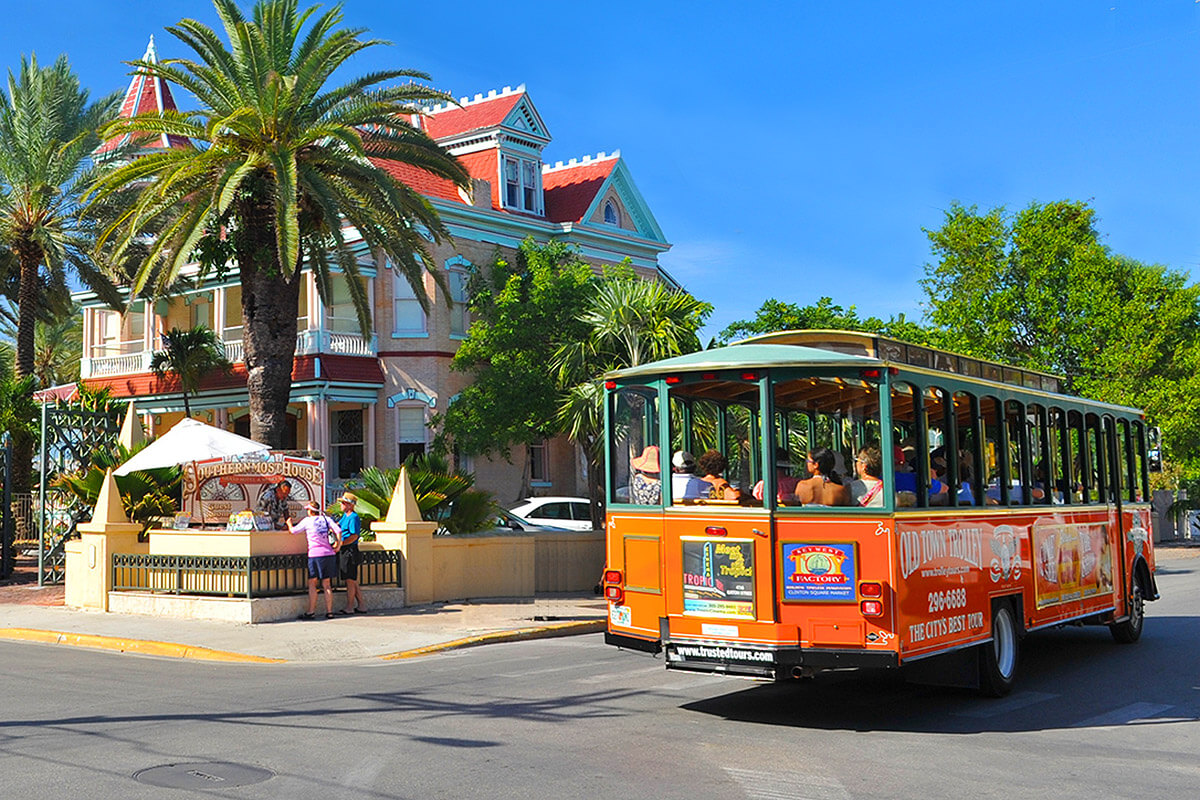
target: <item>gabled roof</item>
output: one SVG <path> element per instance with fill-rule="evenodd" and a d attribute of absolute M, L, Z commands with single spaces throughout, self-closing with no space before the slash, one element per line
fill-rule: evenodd
<path fill-rule="evenodd" d="M 503 126 L 548 142 L 550 135 L 528 96 L 523 84 L 514 89 L 506 86 L 499 92 L 492 90 L 487 95 L 477 94 L 472 98 L 462 97 L 457 104 L 442 104 L 425 109 L 425 115 L 419 118 L 419 124 L 435 140 L 441 141 L 467 135 L 474 131 L 480 131 Z"/>
<path fill-rule="evenodd" d="M 158 77 L 149 75 L 139 69 L 133 76 L 124 97 L 118 117 L 128 119 L 141 114 L 178 110 L 168 83 Z M 145 149 L 163 149 L 179 147 L 191 147 L 190 142 L 182 137 L 163 134 L 146 141 L 141 145 Z M 132 138 L 131 133 L 108 140 L 96 150 L 96 155 L 104 155 L 128 144 Z M 156 64 L 158 63 L 153 36 L 151 36 L 147 49 L 141 60 Z"/>
<path fill-rule="evenodd" d="M 564 166 L 561 161 L 554 167 L 544 166 L 542 175 L 546 219 L 553 222 L 580 222 L 611 175 L 619 159 L 619 152 L 607 157 L 603 154 L 595 160 L 588 158 L 581 162 L 573 159 Z"/>

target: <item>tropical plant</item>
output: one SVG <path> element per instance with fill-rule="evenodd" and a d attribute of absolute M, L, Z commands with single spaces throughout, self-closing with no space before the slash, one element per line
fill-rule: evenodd
<path fill-rule="evenodd" d="M 39 386 L 45 387 L 69 384 L 79 379 L 83 329 L 82 314 L 77 306 L 72 305 L 66 314 L 39 319 L 35 324 L 34 345 L 34 375 Z M 11 301 L 0 301 L 0 348 L 10 351 L 15 363 L 15 350 L 7 346 L 7 340 L 15 343 L 17 336 L 17 308 Z"/>
<path fill-rule="evenodd" d="M 215 332 L 203 325 L 187 329 L 173 328 L 161 336 L 164 349 L 155 353 L 151 361 L 151 370 L 161 379 L 172 373 L 177 377 L 182 394 L 186 417 L 191 417 L 189 395 L 198 391 L 200 382 L 209 374 L 216 371 L 228 372 L 232 366 L 226 355 L 222 342 Z"/>
<path fill-rule="evenodd" d="M 134 522 L 141 524 L 143 533 L 155 524 L 161 517 L 173 515 L 178 509 L 178 500 L 182 471 L 179 466 L 133 472 L 115 479 L 125 514 Z M 127 461 L 151 442 L 147 441 L 131 449 L 117 442 L 111 449 L 94 451 L 90 465 L 78 471 L 61 474 L 51 482 L 51 487 L 66 491 L 90 507 L 95 506 L 109 469 L 114 469 Z"/>
<path fill-rule="evenodd" d="M 321 298 L 329 302 L 334 267 L 346 277 L 364 336 L 372 326 L 355 247 L 345 239 L 343 221 L 357 230 L 372 252 L 382 254 L 413 286 L 419 301 L 428 306 L 422 278 L 429 271 L 450 302 L 442 271 L 435 269 L 427 244 L 449 236 L 429 201 L 391 176 L 387 168 L 406 164 L 469 189 L 469 175 L 457 160 L 411 122 L 425 105 L 453 99 L 416 81 L 429 77 L 411 70 L 379 70 L 332 87 L 328 81 L 353 55 L 384 42 L 361 38 L 365 30 L 341 28 L 341 5 L 319 14 L 315 6 L 299 12 L 296 0 L 259 0 L 247 19 L 232 0 L 213 0 L 229 44 L 208 26 L 187 18 L 167 30 L 195 52 L 196 60 L 135 61 L 135 68 L 183 87 L 200 101 L 198 111 L 146 114 L 118 120 L 103 128 L 104 136 L 169 134 L 190 139 L 198 145 L 145 155 L 117 168 L 98 183 L 93 202 L 107 202 L 133 186 L 137 194 L 120 218 L 101 232 L 99 244 L 113 243 L 113 259 L 120 259 L 152 229 L 159 232 L 132 280 L 134 293 L 169 285 L 198 253 L 203 271 L 226 269 L 225 257 L 231 255 L 242 286 L 245 349 L 252 438 L 279 448 L 284 443 L 302 266 L 311 266 Z M 384 85 L 405 78 L 403 86 Z"/>
<path fill-rule="evenodd" d="M 495 507 L 490 493 L 472 488 L 474 484 L 474 475 L 453 470 L 443 457 L 433 454 L 411 456 L 405 463 L 418 507 L 424 520 L 438 522 L 441 529 L 448 533 L 468 533 L 486 528 Z M 359 478 L 346 487 L 358 497 L 356 509 L 366 528 L 370 522 L 385 518 L 389 510 L 393 492 L 400 475 L 400 468 L 381 470 L 375 467 L 363 468 Z"/>
<path fill-rule="evenodd" d="M 92 103 L 64 55 L 48 67 L 40 67 L 35 56 L 23 57 L 17 74 L 9 73 L 7 93 L 0 93 L 0 243 L 12 253 L 18 273 L 17 306 L 17 375 L 34 375 L 34 325 L 49 301 L 62 302 L 68 294 L 67 280 L 71 271 L 114 303 L 120 302 L 109 282 L 89 257 L 92 243 L 89 225 L 79 213 L 79 200 L 92 176 L 89 157 L 100 141 L 96 130 L 117 111 L 117 95 L 111 95 Z"/>
<path fill-rule="evenodd" d="M 588 328 L 587 338 L 560 346 L 553 362 L 565 394 L 558 411 L 558 418 L 569 438 L 582 446 L 588 459 L 589 490 L 594 524 L 601 525 L 603 501 L 600 480 L 603 474 L 603 389 L 600 378 L 608 372 L 699 350 L 698 332 L 713 307 L 683 291 L 673 290 L 659 282 L 639 278 L 627 269 L 616 269 L 602 281 L 581 319 Z"/>
<path fill-rule="evenodd" d="M 35 56 L 22 57 L 18 74 L 9 73 L 7 92 L 0 92 L 0 249 L 7 251 L 6 263 L 15 274 L 17 311 L 16 374 L 21 377 L 35 375 L 35 323 L 53 307 L 68 308 L 68 281 L 71 271 L 109 303 L 121 303 L 119 295 L 90 259 L 92 239 L 90 225 L 79 212 L 79 197 L 90 179 L 89 156 L 99 142 L 97 127 L 116 112 L 116 94 L 92 103 L 64 55 L 48 67 L 40 67 Z M 19 434 L 14 440 L 15 491 L 28 491 L 33 438 Z"/>

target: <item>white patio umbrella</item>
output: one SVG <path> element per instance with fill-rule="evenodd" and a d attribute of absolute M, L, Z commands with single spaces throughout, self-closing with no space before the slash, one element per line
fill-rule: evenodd
<path fill-rule="evenodd" d="M 190 418 L 185 418 L 114 471 L 114 475 L 121 476 L 137 471 L 180 465 L 201 460 L 247 454 L 269 450 L 269 446 Z"/>

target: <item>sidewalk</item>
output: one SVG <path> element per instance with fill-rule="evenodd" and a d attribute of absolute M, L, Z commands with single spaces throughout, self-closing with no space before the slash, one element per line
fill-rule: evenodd
<path fill-rule="evenodd" d="M 24 567 L 0 585 L 0 640 L 19 640 L 90 647 L 158 656 L 241 662 L 328 662 L 362 659 L 407 658 L 444 650 L 493 642 L 597 632 L 603 630 L 607 607 L 603 599 L 587 593 L 538 597 L 525 602 L 479 600 L 423 606 L 324 619 L 320 614 L 314 621 L 287 621 L 252 625 L 101 613 L 64 608 L 62 586 L 37 588 L 35 571 Z"/>

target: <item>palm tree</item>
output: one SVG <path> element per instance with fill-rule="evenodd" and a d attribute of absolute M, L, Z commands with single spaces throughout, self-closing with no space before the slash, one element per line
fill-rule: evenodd
<path fill-rule="evenodd" d="M 241 279 L 252 438 L 277 447 L 283 445 L 295 339 L 301 267 L 310 264 L 322 299 L 329 301 L 331 268 L 336 266 L 348 280 L 364 336 L 370 332 L 371 320 L 354 250 L 344 238 L 342 220 L 355 228 L 373 253 L 381 253 L 418 289 L 427 270 L 445 290 L 445 278 L 434 267 L 425 236 L 438 243 L 449 236 L 429 202 L 395 179 L 383 168 L 390 162 L 412 165 L 468 189 L 469 177 L 463 166 L 411 122 L 424 105 L 452 99 L 415 81 L 429 76 L 408 70 L 375 71 L 337 87 L 326 86 L 332 75 L 354 55 L 383 41 L 360 38 L 365 30 L 340 28 L 341 6 L 318 15 L 315 7 L 298 12 L 296 0 L 258 0 L 248 20 L 232 0 L 213 0 L 229 44 L 204 24 L 187 18 L 167 30 L 195 52 L 196 60 L 135 61 L 134 67 L 183 87 L 200 101 L 200 110 L 138 116 L 107 125 L 103 136 L 168 134 L 191 139 L 197 146 L 144 155 L 102 179 L 94 199 L 103 202 L 129 187 L 141 188 L 121 218 L 102 232 L 101 244 L 113 240 L 115 257 L 122 257 L 158 225 L 160 231 L 135 275 L 133 291 L 168 285 L 195 254 L 219 252 L 213 241 L 225 241 Z M 223 258 L 201 267 L 225 268 Z M 393 87 L 383 85 L 402 78 L 409 82 Z M 427 305 L 423 288 L 416 297 Z"/>
<path fill-rule="evenodd" d="M 46 314 L 35 323 L 34 346 L 34 375 L 38 386 L 46 387 L 71 383 L 79 380 L 83 327 L 81 310 L 68 299 L 66 310 Z M 11 301 L 1 300 L 0 308 L 0 358 L 9 359 L 15 364 L 15 351 L 8 345 L 17 339 L 17 308 Z M 53 307 L 59 309 L 57 302 Z"/>
<path fill-rule="evenodd" d="M 189 394 L 195 393 L 204 377 L 215 371 L 228 371 L 232 366 L 227 358 L 222 342 L 214 331 L 202 325 L 187 329 L 174 328 L 162 335 L 163 350 L 155 352 L 151 362 L 151 370 L 161 379 L 172 373 L 177 376 L 183 396 L 185 415 L 191 417 Z"/>
<path fill-rule="evenodd" d="M 698 332 L 712 309 L 711 304 L 698 300 L 686 292 L 672 290 L 660 282 L 642 279 L 630 274 L 619 274 L 602 281 L 588 308 L 580 317 L 590 330 L 583 341 L 569 343 L 559 348 L 554 361 L 564 394 L 557 418 L 569 437 L 583 447 L 589 463 L 589 495 L 592 501 L 593 523 L 600 526 L 603 498 L 601 488 L 604 458 L 603 437 L 603 391 L 601 376 L 609 372 L 700 350 Z"/>
<path fill-rule="evenodd" d="M 88 257 L 90 250 L 90 225 L 80 217 L 78 201 L 90 177 L 90 153 L 99 144 L 98 127 L 117 112 L 116 94 L 92 103 L 63 55 L 49 67 L 39 67 L 36 57 L 22 58 L 18 74 L 9 73 L 7 94 L 0 92 L 0 244 L 11 252 L 18 275 L 17 298 L 16 374 L 21 378 L 35 373 L 35 325 L 49 300 L 67 296 L 68 268 L 112 302 L 120 302 L 104 277 Z"/>
<path fill-rule="evenodd" d="M 9 73 L 7 93 L 0 91 L 0 249 L 7 251 L 0 265 L 8 267 L 3 281 L 8 294 L 14 281 L 17 306 L 16 365 L 17 378 L 35 375 L 35 325 L 51 316 L 54 305 L 67 303 L 69 270 L 109 303 L 120 304 L 120 297 L 89 258 L 92 225 L 80 214 L 78 201 L 84 186 L 91 182 L 89 155 L 99 143 L 97 127 L 117 112 L 116 94 L 91 103 L 64 55 L 43 69 L 33 55 L 22 58 L 18 74 Z M 28 492 L 33 445 L 32 436 L 22 431 L 14 436 L 14 490 Z"/>

